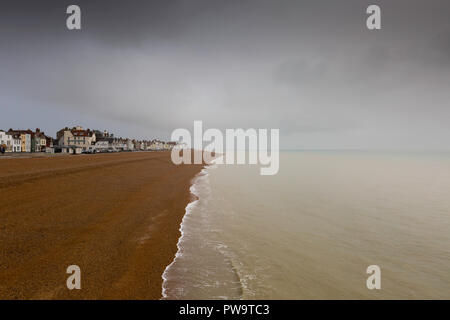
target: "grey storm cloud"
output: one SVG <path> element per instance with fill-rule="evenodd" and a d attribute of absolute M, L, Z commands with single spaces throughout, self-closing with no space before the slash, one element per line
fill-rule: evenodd
<path fill-rule="evenodd" d="M 5 0 L 0 4 L 0 106 L 2 110 L 0 129 L 40 127 L 53 134 L 62 126 L 80 124 L 86 127 L 111 130 L 121 135 L 139 138 L 150 137 L 168 138 L 173 130 L 180 127 L 191 128 L 194 120 L 204 120 L 204 127 L 227 128 L 279 128 L 282 148 L 447 148 L 450 135 L 450 89 L 450 2 L 437 0 L 427 1 L 356 1 L 300 1 L 270 0 L 230 1 L 208 0 L 148 1 L 41 1 Z M 69 4 L 78 4 L 82 11 L 82 31 L 68 31 L 65 25 L 66 9 Z M 370 31 L 366 28 L 366 9 L 369 4 L 378 4 L 382 11 L 382 30 Z"/>

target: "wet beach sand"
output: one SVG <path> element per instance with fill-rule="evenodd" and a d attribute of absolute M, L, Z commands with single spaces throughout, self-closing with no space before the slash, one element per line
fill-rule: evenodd
<path fill-rule="evenodd" d="M 192 178 L 202 169 L 202 165 L 173 165 L 170 159 L 170 152 L 139 152 L 131 153 L 45 157 L 37 158 L 0 158 L 0 299 L 161 299 L 162 272 L 173 259 L 177 249 L 176 244 L 180 235 L 179 228 L 186 206 L 192 199 L 189 189 Z M 81 290 L 68 290 L 66 286 L 67 275 L 66 270 L 69 265 L 78 265 L 81 269 Z"/>

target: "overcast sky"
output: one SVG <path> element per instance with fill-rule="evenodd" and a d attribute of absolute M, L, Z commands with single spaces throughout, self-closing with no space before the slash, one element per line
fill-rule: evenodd
<path fill-rule="evenodd" d="M 281 148 L 333 149 L 422 148 L 448 148 L 450 140 L 450 0 L 335 1 L 233 0 L 87 1 L 1 0 L 0 8 L 0 129 L 39 127 L 54 136 L 61 127 L 79 125 L 90 128 L 110 130 L 118 135 L 136 138 L 168 138 L 175 128 L 193 128 L 193 120 L 203 120 L 205 128 L 279 128 Z M 69 31 L 66 27 L 66 7 L 77 3 L 82 9 L 82 31 Z M 369 4 L 378 4 L 382 11 L 382 30 L 372 32 L 366 28 L 366 9 Z"/>

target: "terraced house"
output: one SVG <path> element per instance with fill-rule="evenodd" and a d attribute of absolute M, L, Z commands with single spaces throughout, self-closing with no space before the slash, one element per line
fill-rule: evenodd
<path fill-rule="evenodd" d="M 20 147 L 21 151 L 19 152 L 30 152 L 34 151 L 32 147 L 33 140 L 34 136 L 34 132 L 29 129 L 25 130 L 17 130 L 9 129 L 7 134 L 14 135 L 19 135 L 20 137 L 21 143 Z"/>
<path fill-rule="evenodd" d="M 38 127 L 34 133 L 31 129 L 23 130 L 19 130 L 9 129 L 4 135 L 8 137 L 8 141 L 7 145 L 6 152 L 45 152 L 51 138 L 46 136 Z"/>
<path fill-rule="evenodd" d="M 21 147 L 22 143 L 20 134 L 15 134 L 7 132 L 0 130 L 0 148 L 3 148 L 4 152 L 21 152 Z"/>
<path fill-rule="evenodd" d="M 6 132 L 0 129 L 0 152 L 36 152 L 59 153 L 67 153 L 71 154 L 105 152 L 136 151 L 159 151 L 172 149 L 176 142 L 165 142 L 157 139 L 151 140 L 139 140 L 127 138 L 117 137 L 107 131 L 84 129 L 80 126 L 70 128 L 66 127 L 58 131 L 56 139 L 51 138 L 38 128 L 33 131 L 29 129 L 25 130 L 16 130 L 10 129 Z"/>
<path fill-rule="evenodd" d="M 47 142 L 47 138 L 44 133 L 45 132 L 41 132 L 39 128 L 37 128 L 33 136 L 33 140 L 32 145 L 33 152 L 45 152 L 46 150 Z"/>
<path fill-rule="evenodd" d="M 21 146 L 22 144 L 21 139 L 21 135 L 19 134 L 11 134 L 12 140 L 12 152 L 22 152 Z"/>

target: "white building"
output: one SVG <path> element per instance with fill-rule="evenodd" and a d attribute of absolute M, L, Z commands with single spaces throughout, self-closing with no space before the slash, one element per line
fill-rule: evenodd
<path fill-rule="evenodd" d="M 3 146 L 4 146 L 5 150 L 5 152 L 12 152 L 13 140 L 11 135 L 7 133 L 2 130 L 0 130 L 0 147 Z"/>
<path fill-rule="evenodd" d="M 82 151 L 88 151 L 92 149 L 92 145 L 96 143 L 96 136 L 94 132 L 88 129 L 86 130 L 79 126 L 70 129 L 66 127 L 57 132 L 57 136 L 58 144 L 62 148 L 62 152 L 65 152 L 71 148 L 77 148 L 75 149 L 81 148 Z"/>
<path fill-rule="evenodd" d="M 152 140 L 149 146 L 149 149 L 153 151 L 157 151 L 165 149 L 164 148 L 164 142 L 157 140 Z"/>
<path fill-rule="evenodd" d="M 125 140 L 121 138 L 117 139 L 114 139 L 112 146 L 115 150 L 122 151 L 126 150 L 127 146 L 127 145 Z"/>
<path fill-rule="evenodd" d="M 21 135 L 19 134 L 11 134 L 12 140 L 12 152 L 22 152 L 22 144 Z"/>
<path fill-rule="evenodd" d="M 134 149 L 134 144 L 132 140 L 131 139 L 127 139 L 126 142 L 126 149 L 124 150 L 133 151 Z"/>
<path fill-rule="evenodd" d="M 95 149 L 93 149 L 97 152 L 108 152 L 112 147 L 111 143 L 107 140 L 100 140 L 95 143 Z"/>

